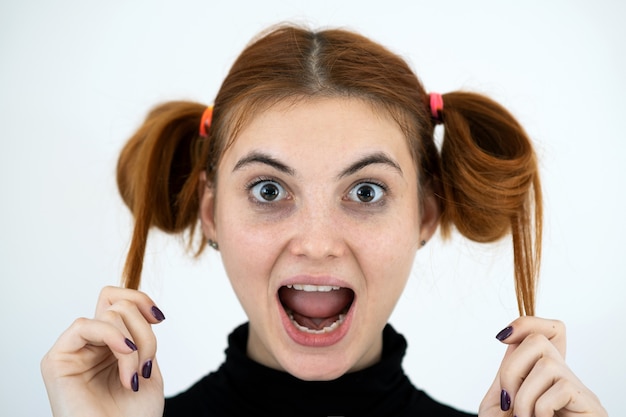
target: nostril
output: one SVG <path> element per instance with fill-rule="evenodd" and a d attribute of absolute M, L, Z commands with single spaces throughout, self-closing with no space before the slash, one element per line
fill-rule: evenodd
<path fill-rule="evenodd" d="M 310 229 L 302 232 L 300 236 L 295 237 L 290 244 L 290 250 L 293 255 L 307 257 L 314 259 L 323 259 L 340 257 L 344 255 L 346 247 L 343 237 L 337 234 L 333 231 L 321 231 L 314 229 Z"/>

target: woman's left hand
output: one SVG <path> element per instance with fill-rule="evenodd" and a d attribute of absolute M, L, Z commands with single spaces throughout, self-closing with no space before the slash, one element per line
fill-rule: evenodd
<path fill-rule="evenodd" d="M 505 415 L 513 415 L 517 417 L 606 417 L 607 413 L 596 396 L 577 378 L 565 362 L 566 337 L 565 328 L 562 322 L 526 316 L 516 320 L 497 336 L 508 347 L 493 384 L 480 405 L 479 417 L 501 417 Z"/>

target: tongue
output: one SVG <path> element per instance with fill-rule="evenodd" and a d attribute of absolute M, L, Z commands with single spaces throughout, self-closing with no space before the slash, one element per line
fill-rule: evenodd
<path fill-rule="evenodd" d="M 330 325 L 337 320 L 340 313 L 346 308 L 353 298 L 353 293 L 351 289 L 343 288 L 326 292 L 309 292 L 296 290 L 286 287 L 282 287 L 279 292 L 280 299 L 285 307 L 292 311 L 295 320 L 301 325 L 311 329 L 319 330 Z"/>

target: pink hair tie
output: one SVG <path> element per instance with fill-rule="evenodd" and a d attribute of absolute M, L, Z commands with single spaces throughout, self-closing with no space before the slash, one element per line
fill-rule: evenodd
<path fill-rule="evenodd" d="M 204 111 L 201 120 L 199 129 L 199 133 L 201 137 L 207 137 L 208 135 L 208 131 L 211 125 L 213 112 L 213 106 L 208 106 Z"/>
<path fill-rule="evenodd" d="M 430 93 L 429 98 L 430 96 L 430 107 L 431 115 L 435 122 L 439 124 L 443 123 L 442 113 L 443 113 L 444 104 L 442 95 L 438 93 Z"/>

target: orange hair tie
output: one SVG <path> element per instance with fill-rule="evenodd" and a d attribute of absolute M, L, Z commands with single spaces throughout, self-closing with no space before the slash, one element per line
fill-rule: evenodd
<path fill-rule="evenodd" d="M 213 106 L 208 106 L 203 113 L 201 120 L 199 129 L 199 133 L 201 137 L 207 137 L 208 135 L 208 131 L 211 125 L 213 113 Z"/>
<path fill-rule="evenodd" d="M 442 95 L 438 93 L 430 93 L 429 98 L 430 96 L 430 107 L 431 115 L 435 122 L 439 124 L 443 123 L 442 114 L 444 106 Z"/>

